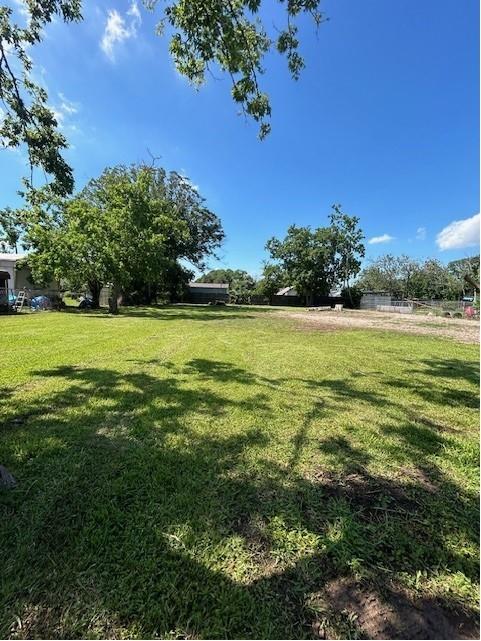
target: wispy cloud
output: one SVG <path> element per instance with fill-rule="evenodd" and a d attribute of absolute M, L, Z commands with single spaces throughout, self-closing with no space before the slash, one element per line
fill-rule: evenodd
<path fill-rule="evenodd" d="M 436 243 L 441 250 L 460 249 L 478 245 L 480 241 L 480 214 L 478 213 L 469 218 L 456 221 L 454 221 L 440 231 L 436 238 Z"/>
<path fill-rule="evenodd" d="M 386 233 L 380 236 L 376 236 L 371 238 L 368 240 L 368 244 L 376 244 L 387 243 L 395 239 L 394 238 L 394 237 Z"/>
<path fill-rule="evenodd" d="M 100 44 L 101 49 L 112 62 L 115 60 L 115 53 L 116 47 L 129 39 L 137 37 L 138 30 L 142 21 L 137 1 L 133 0 L 124 17 L 115 9 L 109 10 L 104 32 Z"/>
<path fill-rule="evenodd" d="M 416 231 L 416 240 L 425 240 L 427 232 L 426 227 L 418 227 Z"/>
<path fill-rule="evenodd" d="M 61 91 L 58 95 L 59 102 L 53 104 L 52 109 L 56 120 L 60 129 L 64 131 L 68 135 L 82 133 L 78 125 L 74 120 L 74 116 L 80 111 L 80 103 L 69 100 Z"/>
<path fill-rule="evenodd" d="M 14 0 L 14 4 L 15 4 L 20 14 L 26 18 L 29 18 L 30 16 L 29 10 L 27 4 L 24 0 Z"/>
<path fill-rule="evenodd" d="M 63 113 L 71 115 L 78 113 L 79 109 L 78 103 L 75 103 L 66 98 L 62 92 L 58 92 L 58 96 L 61 101 L 60 108 Z"/>

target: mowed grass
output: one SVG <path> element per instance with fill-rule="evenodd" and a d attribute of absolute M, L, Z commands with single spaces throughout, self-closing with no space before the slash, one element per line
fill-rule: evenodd
<path fill-rule="evenodd" d="M 329 332 L 299 329 L 292 321 L 247 308 L 174 308 L 125 310 L 116 318 L 94 313 L 41 313 L 0 318 L 0 461 L 16 476 L 18 487 L 0 491 L 0 637 L 310 638 L 316 635 L 359 636 L 356 620 L 322 597 L 326 586 L 342 577 L 383 593 L 395 585 L 415 599 L 437 601 L 448 611 L 474 616 L 478 595 L 478 347 L 435 338 L 374 331 Z"/>

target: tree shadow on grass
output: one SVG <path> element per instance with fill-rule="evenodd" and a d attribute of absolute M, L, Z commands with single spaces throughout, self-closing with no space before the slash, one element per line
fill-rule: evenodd
<path fill-rule="evenodd" d="M 148 307 L 120 307 L 118 315 L 113 316 L 104 308 L 97 310 L 86 310 L 75 308 L 64 309 L 61 313 L 77 314 L 83 317 L 89 317 L 110 320 L 114 319 L 119 320 L 133 318 L 141 318 L 153 320 L 168 321 L 217 321 L 241 319 L 255 319 L 258 312 L 262 313 L 262 310 L 255 310 L 256 314 L 251 310 L 245 308 L 202 306 L 174 305 L 170 306 Z"/>
<path fill-rule="evenodd" d="M 414 469 L 430 476 L 429 486 L 416 475 L 388 479 L 369 472 L 370 454 L 342 436 L 321 441 L 318 448 L 336 464 L 336 474 L 323 464 L 306 476 L 299 475 L 294 464 L 313 416 L 330 409 L 315 401 L 293 445 L 293 463 L 288 470 L 267 456 L 252 465 L 252 451 L 269 451 L 273 437 L 263 427 L 276 410 L 266 394 L 252 393 L 251 385 L 268 386 L 272 382 L 228 363 L 196 359 L 179 369 L 167 363 L 164 379 L 145 372 L 120 373 L 104 367 L 63 367 L 36 372 L 35 376 L 59 379 L 60 389 L 22 407 L 28 421 L 3 426 L 16 432 L 2 449 L 20 482 L 19 488 L 3 496 L 1 563 L 2 571 L 0 630 L 5 636 L 64 637 L 104 636 L 232 638 L 311 638 L 327 616 L 329 630 L 356 604 L 346 599 L 355 573 L 361 571 L 361 589 L 368 590 L 392 613 L 391 638 L 455 638 L 460 634 L 458 619 L 451 618 L 443 606 L 459 607 L 458 603 L 423 598 L 423 606 L 404 590 L 398 600 L 392 598 L 393 583 L 389 577 L 445 568 L 477 580 L 477 561 L 450 544 L 452 537 L 477 544 L 477 497 L 457 485 L 436 467 L 423 467 L 425 457 L 441 449 L 445 438 L 425 427 L 422 434 L 407 425 L 392 436 L 405 442 L 404 455 Z M 253 423 L 241 433 L 216 431 L 216 416 L 234 409 L 246 409 Z M 240 400 L 201 385 L 206 379 L 241 384 L 246 392 Z M 355 392 L 336 382 L 334 387 L 319 386 L 318 390 L 334 389 L 342 399 L 356 399 Z M 349 576 L 349 589 L 333 597 L 332 581 Z M 378 396 L 362 394 L 359 400 L 378 406 Z M 386 627 L 379 623 L 375 638 L 385 638 Z M 318 611 L 324 594 L 326 613 Z M 195 422 L 206 419 L 203 431 Z"/>
<path fill-rule="evenodd" d="M 243 308 L 203 306 L 181 306 L 134 308 L 121 308 L 121 310 L 119 318 L 145 318 L 153 320 L 174 321 L 184 320 L 195 321 L 221 321 L 239 319 L 253 319 L 257 317 L 252 313 Z"/>
<path fill-rule="evenodd" d="M 424 369 L 417 369 L 413 372 L 431 377 L 463 381 L 479 387 L 480 379 L 479 363 L 475 363 L 460 359 L 449 359 L 434 358 L 421 360 L 421 364 L 424 365 Z"/>
<path fill-rule="evenodd" d="M 419 396 L 422 400 L 440 405 L 448 405 L 464 407 L 471 409 L 479 409 L 479 363 L 458 359 L 449 359 L 434 358 L 421 360 L 422 368 L 412 368 L 408 370 L 410 376 L 406 377 L 388 378 L 384 384 L 393 388 L 405 389 Z M 466 386 L 472 388 L 467 390 Z"/>

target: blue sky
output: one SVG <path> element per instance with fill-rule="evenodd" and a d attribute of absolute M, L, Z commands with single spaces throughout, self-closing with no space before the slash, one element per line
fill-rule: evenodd
<path fill-rule="evenodd" d="M 154 34 L 156 17 L 130 0 L 91 1 L 84 3 L 84 22 L 67 26 L 58 21 L 48 27 L 45 42 L 31 51 L 37 77 L 45 84 L 72 147 L 68 153 L 78 188 L 108 165 L 149 160 L 148 150 L 160 158 L 161 165 L 187 174 L 223 222 L 227 237 L 218 262 L 210 260 L 211 267 L 228 266 L 260 274 L 266 239 L 284 235 L 290 224 L 318 226 L 325 224 L 332 204 L 339 201 L 346 212 L 359 216 L 367 238 L 380 241 L 367 245 L 367 259 L 386 252 L 424 257 L 433 256 L 446 261 L 479 251 L 470 245 L 479 234 L 479 182 L 479 12 L 477 0 L 450 3 L 444 0 L 326 0 L 321 7 L 330 19 L 316 31 L 308 19 L 301 21 L 302 52 L 307 66 L 297 84 L 289 78 L 284 58 L 269 55 L 262 87 L 270 94 L 273 109 L 272 134 L 262 143 L 257 138 L 257 127 L 237 114 L 228 79 L 217 73 L 197 92 L 176 71 L 168 53 L 168 42 Z M 0 152 L 1 206 L 18 204 L 15 194 L 24 168 L 21 153 Z M 266 25 L 280 25 L 281 15 L 273 3 L 266 2 Z"/>

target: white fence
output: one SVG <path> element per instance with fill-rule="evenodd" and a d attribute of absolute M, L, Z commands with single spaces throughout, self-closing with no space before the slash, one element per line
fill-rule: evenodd
<path fill-rule="evenodd" d="M 413 306 L 408 304 L 392 304 L 390 305 L 378 305 L 376 308 L 377 311 L 386 312 L 391 312 L 403 314 L 409 314 L 413 312 Z M 405 303 L 405 301 L 394 301 L 394 303 Z"/>

